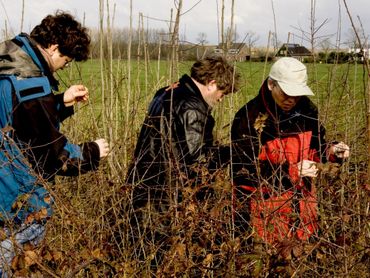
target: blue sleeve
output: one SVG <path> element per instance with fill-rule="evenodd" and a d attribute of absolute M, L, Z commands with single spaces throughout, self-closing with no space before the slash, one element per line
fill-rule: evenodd
<path fill-rule="evenodd" d="M 80 146 L 67 142 L 64 148 L 64 150 L 68 152 L 69 154 L 69 158 L 72 159 L 78 159 L 83 160 L 82 151 Z"/>

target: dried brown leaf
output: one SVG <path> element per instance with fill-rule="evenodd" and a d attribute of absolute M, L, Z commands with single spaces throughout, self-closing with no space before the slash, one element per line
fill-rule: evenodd
<path fill-rule="evenodd" d="M 175 249 L 175 252 L 179 255 L 177 256 L 184 257 L 186 253 L 186 245 L 182 243 L 178 243 Z"/>
<path fill-rule="evenodd" d="M 44 202 L 48 204 L 52 203 L 51 202 L 51 196 L 50 195 L 46 195 L 44 198 Z"/>
<path fill-rule="evenodd" d="M 28 267 L 29 267 L 37 263 L 38 257 L 37 253 L 34 251 L 25 251 L 24 254 L 25 266 Z"/>
<path fill-rule="evenodd" d="M 211 263 L 213 259 L 213 254 L 209 254 L 211 253 L 207 254 L 205 258 L 202 263 L 204 266 L 209 266 Z"/>
<path fill-rule="evenodd" d="M 5 231 L 3 230 L 5 229 L 0 229 L 0 241 L 2 241 L 6 239 L 8 237 Z"/>
<path fill-rule="evenodd" d="M 267 124 L 265 124 L 268 117 L 268 114 L 266 113 L 264 114 L 260 113 L 256 119 L 254 125 L 255 130 L 259 133 L 262 133 L 263 129 L 266 125 Z"/>
<path fill-rule="evenodd" d="M 301 257 L 304 252 L 305 249 L 303 244 L 301 245 L 298 244 L 296 245 L 292 248 L 292 253 L 295 258 L 297 258 Z"/>
<path fill-rule="evenodd" d="M 52 255 L 55 261 L 61 260 L 63 256 L 61 255 L 63 255 L 62 252 L 58 251 L 52 251 Z"/>
<path fill-rule="evenodd" d="M 104 256 L 101 250 L 102 249 L 97 248 L 96 249 L 92 251 L 92 255 L 93 257 L 98 259 L 102 259 Z"/>
<path fill-rule="evenodd" d="M 46 251 L 43 255 L 43 259 L 50 262 L 51 260 L 52 262 L 53 258 L 52 254 L 48 251 Z"/>

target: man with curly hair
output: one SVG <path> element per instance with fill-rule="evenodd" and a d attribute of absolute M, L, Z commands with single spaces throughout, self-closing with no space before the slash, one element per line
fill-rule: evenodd
<path fill-rule="evenodd" d="M 53 15 L 48 15 L 32 31 L 29 35 L 22 33 L 14 38 L 0 44 L 0 110 L 1 146 L 0 157 L 2 162 L 0 166 L 0 223 L 4 229 L 7 238 L 0 242 L 0 270 L 8 271 L 9 265 L 16 252 L 15 246 L 20 247 L 26 243 L 32 243 L 37 244 L 44 237 L 46 220 L 51 214 L 51 206 L 52 200 L 42 182 L 53 182 L 55 175 L 75 176 L 97 168 L 101 158 L 107 156 L 109 149 L 108 143 L 104 138 L 78 145 L 70 143 L 66 137 L 60 132 L 59 126 L 62 121 L 73 114 L 73 106 L 76 102 L 89 100 L 89 90 L 83 85 L 79 84 L 70 86 L 63 94 L 54 94 L 58 89 L 58 82 L 53 76 L 55 72 L 66 67 L 72 60 L 79 61 L 88 60 L 90 39 L 86 29 L 68 13 L 58 11 Z"/>

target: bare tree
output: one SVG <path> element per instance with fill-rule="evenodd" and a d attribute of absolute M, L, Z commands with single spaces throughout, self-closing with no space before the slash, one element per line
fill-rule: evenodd
<path fill-rule="evenodd" d="M 234 0 L 232 0 L 231 7 L 231 18 L 230 25 L 228 29 L 227 36 L 227 47 L 229 50 L 230 46 L 234 40 L 235 29 L 234 22 L 234 12 L 235 4 Z"/>
<path fill-rule="evenodd" d="M 197 40 L 198 44 L 196 48 L 196 51 L 197 59 L 199 59 L 205 55 L 207 50 L 208 49 L 204 46 L 208 43 L 207 38 L 207 34 L 203 32 L 199 32 L 201 33 L 198 33 L 198 36 L 196 40 Z M 200 56 L 199 52 L 200 50 L 202 54 Z"/>
<path fill-rule="evenodd" d="M 326 64 L 327 62 L 328 56 L 330 51 L 333 47 L 333 43 L 332 45 L 330 38 L 326 38 L 320 41 L 319 46 L 324 55 L 325 61 Z"/>
<path fill-rule="evenodd" d="M 274 24 L 274 32 L 272 33 L 273 37 L 273 41 L 274 51 L 275 53 L 278 47 L 277 32 L 276 19 L 274 5 L 273 0 L 271 0 L 271 5 L 273 14 Z"/>
<path fill-rule="evenodd" d="M 253 47 L 255 46 L 257 41 L 260 39 L 259 35 L 258 35 L 254 32 L 253 31 L 249 31 L 245 37 L 245 42 L 247 46 L 249 55 L 253 56 L 252 55 Z"/>
<path fill-rule="evenodd" d="M 178 63 L 179 59 L 178 55 L 179 51 L 179 29 L 180 21 L 182 6 L 182 0 L 177 1 L 176 17 L 174 23 L 173 29 L 170 31 L 172 31 L 171 44 L 170 44 L 172 49 L 170 59 L 171 63 L 170 70 L 170 80 L 178 76 Z M 172 19 L 171 17 L 171 21 L 172 23 Z"/>
<path fill-rule="evenodd" d="M 353 28 L 349 29 L 346 35 L 347 36 L 345 45 L 346 44 L 349 48 L 357 49 L 361 48 L 362 44 L 368 41 L 368 37 L 370 36 L 364 34 L 359 27 L 355 27 L 355 29 Z"/>
<path fill-rule="evenodd" d="M 22 10 L 21 17 L 20 32 L 24 31 L 23 30 L 24 16 L 24 11 L 25 9 L 24 4 L 24 0 L 22 0 Z"/>
<path fill-rule="evenodd" d="M 370 96 L 370 84 L 369 79 L 368 77 L 365 84 L 366 88 L 367 96 L 367 99 L 365 94 L 365 97 L 367 109 L 367 128 L 368 152 L 370 152 L 370 100 L 369 102 Z M 348 7 L 346 0 L 343 0 L 346 10 L 352 26 L 354 34 L 355 34 L 360 49 L 363 49 L 364 41 L 362 41 L 362 39 L 364 32 L 358 32 L 358 28 L 355 25 Z M 369 78 L 370 69 L 370 67 L 367 59 L 364 59 L 364 66 Z M 370 180 L 370 156 L 368 159 L 368 167 L 367 172 L 368 176 L 367 181 L 369 184 Z"/>
<path fill-rule="evenodd" d="M 208 43 L 207 38 L 207 34 L 203 32 L 199 32 L 201 33 L 198 33 L 198 35 L 197 39 L 196 39 L 199 44 L 203 46 L 204 45 Z"/>

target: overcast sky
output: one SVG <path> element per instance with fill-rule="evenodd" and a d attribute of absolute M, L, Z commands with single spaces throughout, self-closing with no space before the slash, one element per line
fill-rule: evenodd
<path fill-rule="evenodd" d="M 278 41 L 283 42 L 287 41 L 290 32 L 289 41 L 309 46 L 302 38 L 302 30 L 309 33 L 310 25 L 311 2 L 316 2 L 316 25 L 319 26 L 326 21 L 317 34 L 318 37 L 329 36 L 333 45 L 337 40 L 343 43 L 350 37 L 350 24 L 347 12 L 342 0 L 235 0 L 235 15 L 234 19 L 238 40 L 242 41 L 246 34 L 255 33 L 255 38 L 259 38 L 256 44 L 260 46 L 267 46 L 269 31 L 276 32 Z M 183 0 L 182 15 L 180 23 L 180 36 L 188 41 L 196 43 L 200 32 L 205 33 L 207 41 L 211 44 L 219 43 L 218 19 L 221 13 L 221 0 Z M 58 9 L 68 11 L 74 15 L 81 21 L 85 18 L 86 27 L 98 27 L 99 21 L 99 0 L 25 0 L 23 31 L 28 32 L 48 14 L 53 13 Z M 133 23 L 136 27 L 139 20 L 139 13 L 143 14 L 146 18 L 144 23 L 151 28 L 168 29 L 168 23 L 165 21 L 170 19 L 172 9 L 176 10 L 176 0 L 133 0 Z M 6 24 L 9 31 L 16 34 L 20 31 L 22 12 L 22 0 L 0 0 L 0 30 L 4 30 Z M 355 24 L 359 27 L 362 22 L 365 35 L 370 34 L 370 0 L 347 0 L 347 4 Z M 115 3 L 115 14 L 114 27 L 129 27 L 129 0 L 109 0 L 112 16 Z M 225 0 L 226 25 L 230 23 L 231 0 Z"/>

